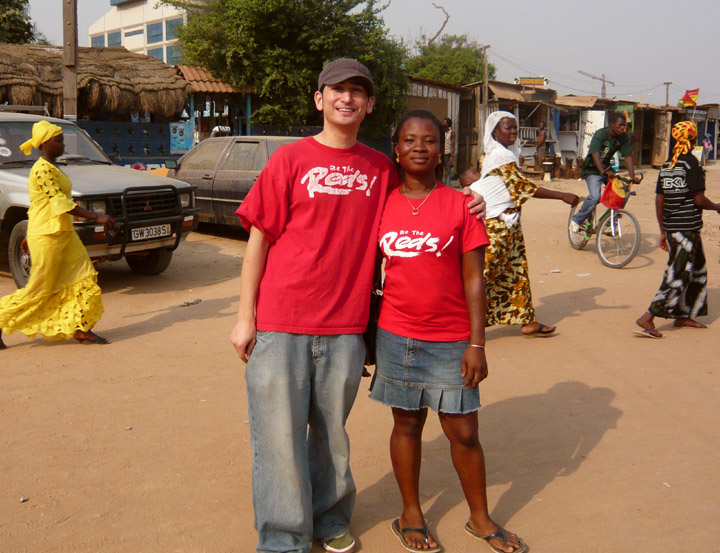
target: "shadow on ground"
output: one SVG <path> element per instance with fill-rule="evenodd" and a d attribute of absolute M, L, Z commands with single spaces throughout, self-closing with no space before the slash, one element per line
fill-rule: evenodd
<path fill-rule="evenodd" d="M 492 517 L 498 524 L 504 524 L 556 479 L 570 475 L 577 470 L 606 432 L 615 427 L 623 412 L 611 405 L 615 394 L 610 388 L 590 387 L 583 383 L 570 381 L 556 384 L 545 393 L 517 397 L 489 404 L 479 411 L 480 435 L 486 457 L 488 487 L 510 485 L 496 501 L 491 489 L 489 496 Z M 433 527 L 450 511 L 466 501 L 451 461 L 448 442 L 443 434 L 436 438 L 423 444 L 423 462 L 420 487 L 422 503 L 435 498 L 424 514 Z M 361 534 L 380 523 L 400 516 L 402 503 L 392 471 L 389 466 L 387 471 L 373 484 L 359 493 L 353 519 L 353 530 Z"/>

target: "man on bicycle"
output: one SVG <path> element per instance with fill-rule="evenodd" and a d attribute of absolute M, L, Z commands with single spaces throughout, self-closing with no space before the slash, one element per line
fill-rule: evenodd
<path fill-rule="evenodd" d="M 613 112 L 610 117 L 610 126 L 600 129 L 593 135 L 588 152 L 581 169 L 581 177 L 585 179 L 589 192 L 587 197 L 580 208 L 571 220 L 571 231 L 580 233 L 584 224 L 595 208 L 600 199 L 603 185 L 616 176 L 616 174 L 611 165 L 611 159 L 618 150 L 624 156 L 629 175 L 634 183 L 639 183 L 640 179 L 635 176 L 632 153 L 632 148 L 626 130 L 626 120 L 624 114 L 620 112 Z"/>

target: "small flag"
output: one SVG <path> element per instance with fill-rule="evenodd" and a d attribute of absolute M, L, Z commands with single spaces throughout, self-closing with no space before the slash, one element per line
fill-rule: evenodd
<path fill-rule="evenodd" d="M 699 88 L 691 90 L 686 90 L 685 95 L 678 101 L 678 106 L 683 107 L 693 107 L 697 106 L 697 101 L 699 93 Z"/>

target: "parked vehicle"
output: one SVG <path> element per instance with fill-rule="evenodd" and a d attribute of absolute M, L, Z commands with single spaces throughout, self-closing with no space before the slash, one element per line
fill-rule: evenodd
<path fill-rule="evenodd" d="M 228 137 L 207 138 L 178 160 L 175 166 L 169 164 L 168 176 L 178 179 L 197 187 L 196 197 L 200 221 L 233 225 L 241 225 L 235 212 L 249 191 L 270 157 L 281 146 L 299 140 L 298 137 L 250 136 L 228 136 Z"/>
<path fill-rule="evenodd" d="M 39 156 L 37 149 L 26 157 L 18 147 L 32 136 L 32 124 L 43 119 L 62 126 L 66 153 L 57 160 L 60 168 L 73 183 L 73 199 L 81 206 L 99 213 L 107 213 L 115 218 L 117 225 L 116 230 L 106 232 L 93 222 L 82 219 L 75 220 L 75 228 L 93 261 L 115 260 L 124 257 L 132 270 L 138 273 L 153 275 L 161 273 L 169 266 L 175 249 L 197 225 L 194 187 L 177 180 L 117 166 L 104 153 L 85 131 L 69 121 L 34 115 L 0 112 L 0 244 L 7 245 L 10 270 L 18 287 L 23 287 L 29 277 L 31 259 L 24 246 L 27 228 L 27 211 L 29 206 L 28 179 L 30 169 Z"/>

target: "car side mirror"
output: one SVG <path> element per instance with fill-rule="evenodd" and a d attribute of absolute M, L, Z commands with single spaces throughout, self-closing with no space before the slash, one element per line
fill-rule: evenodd
<path fill-rule="evenodd" d="M 178 165 L 177 164 L 176 160 L 167 160 L 165 164 L 166 168 L 171 169 L 176 169 Z"/>

